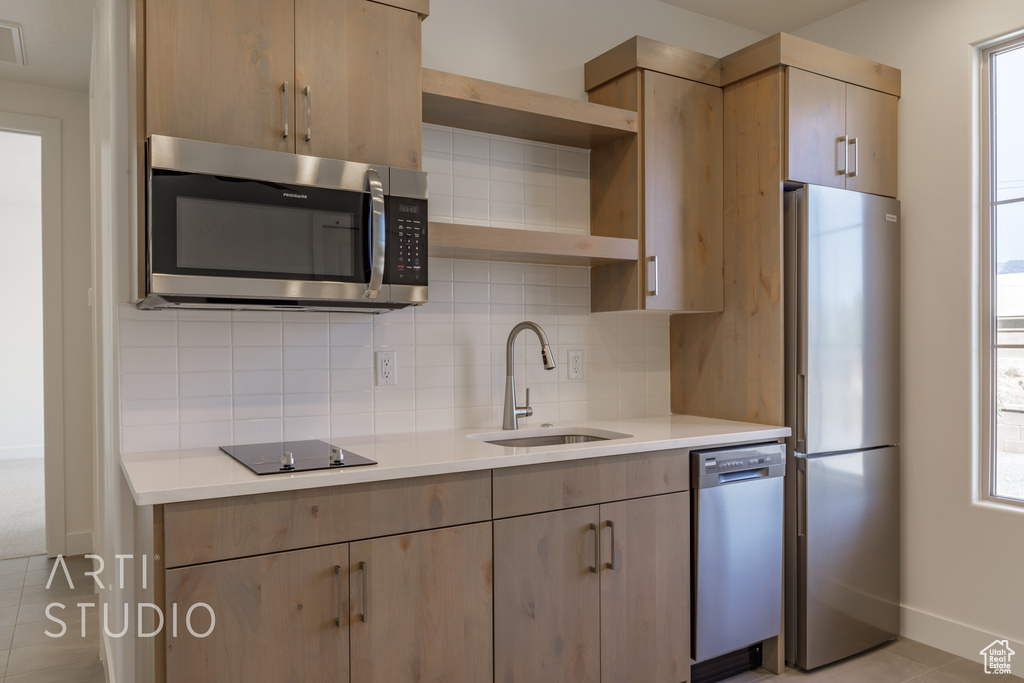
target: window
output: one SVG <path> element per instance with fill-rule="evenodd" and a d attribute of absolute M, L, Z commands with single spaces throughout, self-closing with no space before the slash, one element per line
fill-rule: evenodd
<path fill-rule="evenodd" d="M 982 175 L 983 239 L 982 288 L 984 305 L 982 310 L 984 350 L 983 368 L 984 447 L 982 453 L 982 493 L 984 497 L 1024 502 L 1024 114 L 1024 36 L 990 46 L 982 51 Z"/>

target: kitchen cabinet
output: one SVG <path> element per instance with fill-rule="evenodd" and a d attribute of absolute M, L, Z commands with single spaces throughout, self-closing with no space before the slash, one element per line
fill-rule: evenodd
<path fill-rule="evenodd" d="M 689 679 L 689 455 L 687 450 L 668 450 L 624 456 L 542 464 L 497 470 L 493 473 L 495 680 L 588 682 L 633 681 L 676 683 Z"/>
<path fill-rule="evenodd" d="M 349 544 L 335 545 L 167 570 L 165 613 L 169 622 L 172 613 L 177 614 L 177 637 L 167 637 L 166 669 L 167 681 L 301 681 L 312 680 L 349 682 Z M 188 629 L 203 635 L 210 627 L 209 611 L 198 607 L 185 620 L 189 610 L 198 603 L 208 604 L 216 616 L 213 631 L 203 638 L 192 636 Z"/>
<path fill-rule="evenodd" d="M 896 197 L 897 143 L 897 97 L 892 95 L 789 66 L 786 71 L 786 179 L 892 197 Z"/>
<path fill-rule="evenodd" d="M 495 679 L 523 681 L 620 682 L 679 683 L 689 676 L 689 494 L 677 493 L 494 521 L 495 622 Z"/>
<path fill-rule="evenodd" d="M 420 18 L 427 13 L 427 0 L 394 0 L 385 3 L 368 0 L 147 0 L 145 4 L 145 127 L 146 135 L 157 134 L 415 169 L 420 167 L 421 128 L 420 57 Z"/>
<path fill-rule="evenodd" d="M 639 139 L 617 141 L 592 149 L 591 163 L 592 234 L 616 237 L 636 237 L 640 242 L 639 264 L 598 266 L 592 270 L 593 311 L 646 309 L 686 312 L 718 311 L 722 309 L 723 135 L 723 91 L 715 85 L 638 67 L 639 59 L 620 64 L 626 71 L 588 89 L 589 101 L 638 111 L 640 120 Z M 588 72 L 610 70 L 609 61 L 617 61 L 621 45 L 587 64 Z"/>
<path fill-rule="evenodd" d="M 449 681 L 453 683 L 475 683 L 492 679 L 492 643 L 491 522 L 354 542 L 351 551 L 351 606 L 352 683 L 396 683 L 426 681 Z"/>

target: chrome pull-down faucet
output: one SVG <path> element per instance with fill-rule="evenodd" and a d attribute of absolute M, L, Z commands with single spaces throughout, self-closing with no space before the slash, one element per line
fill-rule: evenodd
<path fill-rule="evenodd" d="M 526 389 L 526 405 L 521 407 L 516 405 L 514 377 L 514 342 L 519 333 L 527 329 L 534 331 L 540 340 L 542 359 L 546 370 L 551 370 L 555 368 L 555 362 L 545 332 L 537 323 L 525 321 L 516 325 L 510 332 L 506 346 L 506 381 L 503 417 L 503 429 L 513 430 L 518 429 L 518 417 L 530 417 L 533 413 L 529 398 L 529 388 Z"/>

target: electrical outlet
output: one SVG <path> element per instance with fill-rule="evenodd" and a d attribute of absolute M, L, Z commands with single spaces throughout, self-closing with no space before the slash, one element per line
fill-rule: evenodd
<path fill-rule="evenodd" d="M 578 349 L 567 351 L 567 367 L 568 379 L 573 380 L 578 380 L 583 378 L 583 351 Z"/>
<path fill-rule="evenodd" d="M 390 386 L 397 385 L 397 351 L 377 351 L 375 355 L 376 359 L 376 386 Z"/>

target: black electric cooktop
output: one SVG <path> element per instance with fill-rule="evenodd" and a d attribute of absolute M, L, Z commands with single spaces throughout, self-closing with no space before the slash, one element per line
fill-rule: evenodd
<path fill-rule="evenodd" d="M 221 450 L 230 455 L 258 475 L 294 473 L 294 472 L 346 468 L 367 465 L 376 465 L 374 461 L 319 440 L 298 441 L 221 446 Z"/>

